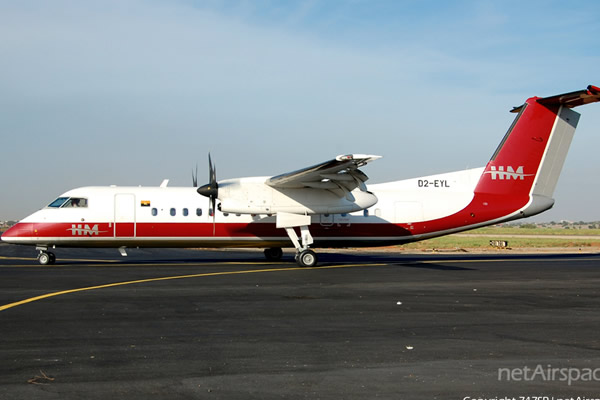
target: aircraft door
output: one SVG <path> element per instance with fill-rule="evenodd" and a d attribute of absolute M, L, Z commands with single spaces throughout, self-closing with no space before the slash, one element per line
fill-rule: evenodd
<path fill-rule="evenodd" d="M 115 197 L 115 205 L 114 209 L 115 213 L 114 217 L 115 231 L 115 237 L 135 237 L 136 230 L 135 211 L 135 194 L 117 194 Z"/>

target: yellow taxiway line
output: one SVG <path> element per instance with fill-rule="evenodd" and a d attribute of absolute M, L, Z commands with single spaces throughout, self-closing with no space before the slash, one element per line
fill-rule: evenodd
<path fill-rule="evenodd" d="M 257 273 L 278 272 L 304 270 L 327 269 L 339 268 L 366 267 L 382 266 L 387 265 L 382 263 L 376 264 L 368 263 L 370 264 L 349 264 L 325 266 L 309 268 L 305 267 L 293 267 L 266 269 L 205 273 L 188 275 L 172 276 L 145 279 L 113 283 L 101 285 L 73 289 L 49 293 L 0 306 L 0 311 L 2 311 L 33 302 L 42 300 L 53 297 L 74 293 L 86 291 L 102 289 L 120 286 L 170 280 L 218 276 Z"/>
<path fill-rule="evenodd" d="M 332 265 L 308 268 L 309 267 L 291 267 L 234 271 L 217 272 L 163 277 L 120 282 L 61 291 L 49 293 L 0 306 L 0 311 L 2 311 L 29 303 L 57 296 L 80 292 L 128 285 L 162 281 L 181 279 L 244 274 L 308 270 L 362 267 L 373 267 L 389 265 L 389 263 L 362 263 L 360 264 L 346 264 Z M 423 264 L 436 263 L 462 263 L 485 262 L 505 262 L 507 259 L 486 259 L 464 260 L 422 260 L 416 261 L 412 260 L 406 262 Z M 141 263 L 137 264 L 127 264 L 128 267 L 135 266 L 189 266 L 190 263 Z M 222 262 L 218 265 L 264 265 L 264 262 Z M 517 258 L 509 260 L 515 262 L 540 261 L 528 258 Z M 80 261 L 116 263 L 118 260 L 78 260 Z M 544 261 L 564 261 L 570 258 L 562 258 L 557 260 L 549 259 Z M 577 257 L 578 260 L 587 259 Z M 52 265 L 48 267 L 59 267 Z M 5 259 L 9 258 L 0 257 Z"/>

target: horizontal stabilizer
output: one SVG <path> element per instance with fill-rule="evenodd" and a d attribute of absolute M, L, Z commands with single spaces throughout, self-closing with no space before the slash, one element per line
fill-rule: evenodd
<path fill-rule="evenodd" d="M 600 101 L 600 88 L 590 85 L 584 90 L 576 91 L 553 96 L 542 98 L 538 98 L 536 101 L 540 104 L 548 106 L 555 106 L 562 105 L 566 107 L 571 108 L 591 103 Z M 520 111 L 523 106 L 519 106 L 514 108 L 510 111 L 515 113 Z"/>

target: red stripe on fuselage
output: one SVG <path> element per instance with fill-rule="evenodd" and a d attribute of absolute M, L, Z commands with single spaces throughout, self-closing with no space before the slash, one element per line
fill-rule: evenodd
<path fill-rule="evenodd" d="M 216 223 L 213 230 L 213 223 L 122 223 L 116 224 L 126 226 L 128 232 L 133 232 L 135 227 L 135 237 L 142 238 L 191 238 L 214 237 L 222 238 L 287 237 L 284 229 L 277 228 L 274 223 Z M 4 233 L 3 238 L 8 239 L 15 237 L 26 238 L 78 238 L 90 240 L 115 237 L 114 224 L 104 223 L 73 224 L 68 223 L 19 223 Z M 347 224 L 326 226 L 315 224 L 310 226 L 312 236 L 333 237 L 351 237 L 355 236 L 374 237 L 389 237 L 408 236 L 412 233 L 405 226 L 388 223 L 356 223 L 349 226 Z"/>
<path fill-rule="evenodd" d="M 276 227 L 275 223 L 254 222 L 250 223 L 216 223 L 213 228 L 213 223 L 117 223 L 128 232 L 126 236 L 115 237 L 115 223 L 86 223 L 19 223 L 3 234 L 2 239 L 10 243 L 12 238 L 20 238 L 14 243 L 32 244 L 61 245 L 91 246 L 100 243 L 113 247 L 119 246 L 119 240 L 128 245 L 145 246 L 160 246 L 161 244 L 209 246 L 217 241 L 220 246 L 224 243 L 218 239 L 227 240 L 228 246 L 235 247 L 237 244 L 247 246 L 255 239 L 258 247 L 265 242 L 273 239 L 286 243 L 290 242 L 284 230 Z M 327 226 L 316 223 L 310 225 L 310 231 L 315 239 L 315 246 L 319 246 L 319 241 L 335 246 L 344 246 L 343 237 L 348 241 L 347 245 L 367 244 L 371 246 L 406 242 L 416 240 L 415 236 L 435 236 L 449 230 L 457 230 L 507 216 L 525 206 L 529 199 L 477 193 L 467 208 L 452 215 L 434 220 L 405 224 L 362 222 L 353 221 L 349 224 L 335 224 Z M 138 242 L 131 241 L 138 238 Z"/>

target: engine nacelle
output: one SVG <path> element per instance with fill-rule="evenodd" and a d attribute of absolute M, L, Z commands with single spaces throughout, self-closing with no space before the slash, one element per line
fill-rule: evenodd
<path fill-rule="evenodd" d="M 245 214 L 274 214 L 281 212 L 312 215 L 317 214 L 338 214 L 359 211 L 372 206 L 377 203 L 378 199 L 374 194 L 356 189 L 345 196 L 341 197 L 327 190 L 310 188 L 286 189 L 274 188 L 265 184 L 267 177 L 259 178 L 245 178 L 220 181 L 218 198 L 220 202 L 220 208 L 222 212 Z"/>

